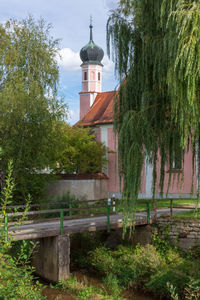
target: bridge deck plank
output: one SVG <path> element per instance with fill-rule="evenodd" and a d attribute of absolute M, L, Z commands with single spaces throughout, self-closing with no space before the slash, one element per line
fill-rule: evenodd
<path fill-rule="evenodd" d="M 52 219 L 38 223 L 30 223 L 18 226 L 18 227 L 12 226 L 14 225 L 9 226 L 9 232 L 12 236 L 14 240 L 21 240 L 34 239 L 46 237 L 60 235 L 60 223 L 59 219 Z M 73 220 L 64 220 L 64 234 L 69 234 L 81 232 L 87 232 L 101 230 L 107 230 L 107 216 L 100 216 L 98 217 L 93 217 Z M 120 228 L 123 226 L 122 219 L 122 214 L 110 215 L 110 225 L 111 229 Z M 147 224 L 147 218 L 145 212 L 138 212 L 136 215 L 136 226 L 143 225 Z M 162 214 L 169 215 L 169 209 L 161 209 L 157 211 L 158 218 Z M 153 217 L 155 213 L 151 212 L 151 223 L 153 223 Z M 176 211 L 179 212 L 186 210 L 184 209 L 180 209 Z"/>

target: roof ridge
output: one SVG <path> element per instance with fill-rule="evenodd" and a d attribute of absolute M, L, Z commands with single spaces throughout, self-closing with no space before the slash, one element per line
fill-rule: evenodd
<path fill-rule="evenodd" d="M 98 94 L 104 93 L 108 93 L 115 92 L 113 93 L 117 92 L 114 90 L 110 90 L 112 91 L 107 91 L 101 92 Z"/>

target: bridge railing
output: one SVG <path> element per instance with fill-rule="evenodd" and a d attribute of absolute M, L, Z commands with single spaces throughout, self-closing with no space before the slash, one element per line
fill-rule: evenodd
<path fill-rule="evenodd" d="M 110 230 L 110 216 L 120 213 L 122 210 L 121 200 L 113 198 L 103 199 L 99 201 L 95 200 L 85 200 L 75 201 L 59 202 L 55 202 L 32 204 L 29 205 L 29 209 L 26 213 L 26 219 L 30 219 L 37 221 L 41 221 L 42 214 L 45 218 L 51 219 L 59 216 L 60 222 L 60 231 L 62 235 L 63 233 L 64 220 L 70 220 L 81 218 L 93 217 L 104 216 L 106 215 L 107 219 L 107 227 L 108 233 Z M 6 208 L 6 213 L 1 214 L 2 209 L 0 207 L 0 218 L 4 218 L 5 228 L 8 228 L 8 218 L 10 224 L 16 220 L 24 215 L 24 210 L 28 206 L 24 205 L 7 205 Z M 151 221 L 150 210 L 150 201 L 143 201 L 139 200 L 139 203 L 146 206 L 146 214 L 147 222 L 149 225 Z"/>

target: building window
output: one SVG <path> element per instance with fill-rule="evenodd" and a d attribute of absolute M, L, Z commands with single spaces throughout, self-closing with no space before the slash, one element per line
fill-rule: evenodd
<path fill-rule="evenodd" d="M 182 163 L 181 159 L 178 158 L 178 160 L 176 157 L 176 161 L 174 158 L 172 166 L 172 170 L 182 170 Z"/>
<path fill-rule="evenodd" d="M 87 80 L 87 72 L 84 72 L 84 80 Z"/>
<path fill-rule="evenodd" d="M 101 77 L 101 75 L 99 71 L 98 73 L 98 81 L 100 81 Z"/>
<path fill-rule="evenodd" d="M 182 173 L 183 169 L 182 161 L 182 157 L 179 155 L 177 154 L 179 153 L 174 153 L 173 157 L 173 161 L 171 166 L 168 172 L 169 173 Z"/>

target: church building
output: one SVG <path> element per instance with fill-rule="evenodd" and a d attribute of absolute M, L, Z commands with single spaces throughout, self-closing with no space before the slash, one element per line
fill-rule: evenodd
<path fill-rule="evenodd" d="M 82 73 L 82 90 L 80 93 L 80 119 L 76 125 L 87 127 L 91 127 L 94 131 L 97 141 L 103 142 L 107 148 L 107 165 L 103 171 L 108 177 L 108 195 L 112 197 L 113 193 L 116 197 L 120 197 L 120 182 L 118 172 L 118 162 L 117 139 L 113 129 L 113 113 L 114 101 L 116 92 L 114 91 L 102 92 L 102 72 L 103 68 L 102 61 L 104 54 L 103 49 L 95 44 L 93 40 L 93 27 L 90 23 L 90 39 L 88 44 L 81 49 L 80 53 Z M 185 161 L 183 169 L 181 168 L 173 168 L 171 171 L 167 165 L 164 187 L 164 196 L 166 195 L 168 187 L 168 179 L 170 172 L 173 173 L 172 185 L 169 189 L 168 194 L 168 198 L 187 198 L 191 197 L 191 192 L 192 180 L 193 182 L 193 192 L 196 193 L 197 187 L 197 179 L 195 173 L 193 177 L 192 164 L 192 152 L 190 151 L 185 154 Z M 140 194 L 139 198 L 151 198 L 152 192 L 153 167 L 147 162 L 144 167 Z M 157 184 L 156 193 L 159 198 L 159 184 Z M 158 158 L 157 170 L 159 175 L 160 164 Z M 178 175 L 181 183 L 177 184 Z"/>

